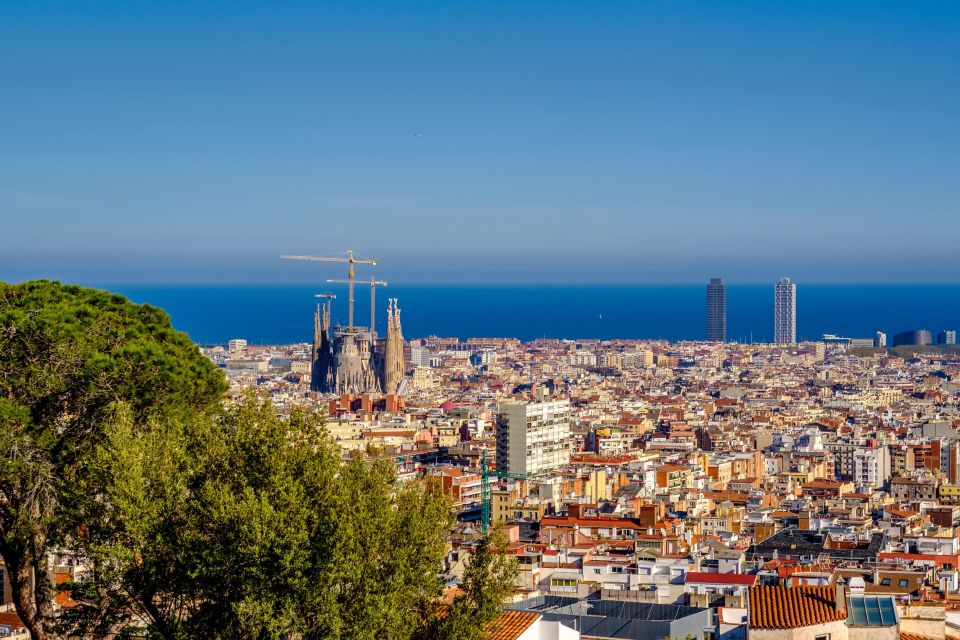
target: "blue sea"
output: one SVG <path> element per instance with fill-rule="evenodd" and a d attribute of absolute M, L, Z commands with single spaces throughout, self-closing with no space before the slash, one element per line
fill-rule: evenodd
<path fill-rule="evenodd" d="M 567 338 L 699 340 L 705 336 L 705 285 L 392 285 L 377 292 L 378 328 L 383 334 L 388 296 L 399 299 L 404 334 L 408 339 L 430 335 L 466 337 Z M 245 338 L 253 344 L 286 344 L 311 340 L 314 293 L 328 289 L 306 285 L 149 285 L 109 285 L 105 287 L 141 303 L 149 303 L 167 310 L 175 327 L 200 344 L 224 343 L 231 338 Z M 891 334 L 920 327 L 933 331 L 960 329 L 960 285 L 797 285 L 798 339 L 815 339 L 827 332 L 849 337 L 871 337 L 879 330 Z M 770 342 L 773 329 L 773 285 L 727 284 L 728 340 Z M 356 324 L 369 324 L 369 287 L 357 285 Z M 334 322 L 347 323 L 346 287 L 339 288 L 333 306 Z"/>

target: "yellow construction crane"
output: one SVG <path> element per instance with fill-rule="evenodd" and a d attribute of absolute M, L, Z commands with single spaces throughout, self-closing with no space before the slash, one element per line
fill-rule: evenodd
<path fill-rule="evenodd" d="M 376 315 L 375 302 L 375 290 L 377 286 L 387 286 L 389 282 L 375 280 L 372 275 L 369 282 L 370 288 L 370 307 L 371 311 L 370 322 L 370 333 L 372 338 L 375 332 L 375 319 Z M 348 280 L 336 279 L 327 279 L 326 283 L 348 283 Z"/>
<path fill-rule="evenodd" d="M 379 262 L 375 259 L 359 258 L 354 256 L 354 251 L 351 249 L 338 256 L 325 257 L 319 256 L 295 255 L 282 255 L 281 259 L 307 261 L 346 263 L 349 265 L 348 270 L 349 294 L 348 299 L 348 325 L 349 329 L 353 329 L 354 307 L 354 283 L 355 277 L 354 264 L 368 264 L 374 266 Z"/>

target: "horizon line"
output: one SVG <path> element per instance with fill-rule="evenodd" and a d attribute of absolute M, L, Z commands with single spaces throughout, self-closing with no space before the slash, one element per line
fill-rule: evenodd
<path fill-rule="evenodd" d="M 442 287 L 458 286 L 467 287 L 563 287 L 568 286 L 591 287 L 706 287 L 710 281 L 678 281 L 674 282 L 652 281 L 607 282 L 603 281 L 480 281 L 401 281 L 392 281 L 388 286 L 409 286 Z M 306 281 L 137 281 L 130 282 L 114 281 L 73 281 L 56 280 L 62 284 L 92 287 L 213 287 L 218 286 L 233 287 L 321 286 L 328 283 L 321 281 L 314 283 Z M 790 279 L 799 288 L 808 286 L 823 287 L 835 286 L 840 287 L 860 286 L 865 287 L 892 286 L 921 287 L 953 287 L 960 286 L 960 281 L 941 282 L 917 281 L 869 281 L 798 281 Z M 724 286 L 776 286 L 776 281 L 723 281 Z M 363 279 L 356 279 L 355 285 L 361 287 L 365 285 Z M 16 284 L 32 280 L 22 280 L 11 284 Z M 35 280 L 55 280 L 40 278 Z"/>

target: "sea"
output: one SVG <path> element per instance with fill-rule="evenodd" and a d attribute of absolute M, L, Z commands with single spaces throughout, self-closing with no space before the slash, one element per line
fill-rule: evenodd
<path fill-rule="evenodd" d="M 705 332 L 706 284 L 674 285 L 569 285 L 399 284 L 377 289 L 377 329 L 384 334 L 388 296 L 399 301 L 404 337 L 512 337 L 527 341 L 539 338 L 703 340 Z M 311 340 L 315 293 L 331 291 L 339 296 L 333 302 L 333 322 L 347 323 L 347 289 L 295 284 L 253 285 L 114 284 L 101 287 L 167 310 L 176 329 L 186 332 L 197 343 L 207 345 L 223 343 L 234 338 L 245 338 L 252 344 L 289 344 Z M 901 331 L 926 328 L 934 334 L 945 329 L 960 329 L 960 284 L 797 284 L 798 339 L 816 339 L 827 333 L 856 338 L 873 337 L 878 330 L 891 335 Z M 727 284 L 727 339 L 740 342 L 770 342 L 773 334 L 774 285 Z M 356 285 L 355 324 L 368 326 L 370 315 L 369 286 Z"/>

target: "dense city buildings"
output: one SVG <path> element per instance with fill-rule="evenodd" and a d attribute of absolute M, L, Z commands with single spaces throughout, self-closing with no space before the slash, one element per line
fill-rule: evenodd
<path fill-rule="evenodd" d="M 406 341 L 399 329 L 399 310 L 389 302 L 386 338 L 372 340 L 370 366 L 381 375 L 377 389 L 358 393 L 317 390 L 311 378 L 316 350 L 326 326 L 322 307 L 313 344 L 204 349 L 226 371 L 236 391 L 252 386 L 269 395 L 283 414 L 300 404 L 326 413 L 328 430 L 345 457 L 380 456 L 395 463 L 400 481 L 426 476 L 436 478 L 457 514 L 443 576 L 448 585 L 458 584 L 476 541 L 487 526 L 501 525 L 520 568 L 505 620 L 524 620 L 544 638 L 563 625 L 591 638 L 673 637 L 712 638 L 864 638 L 870 636 L 946 638 L 960 602 L 960 356 L 954 345 L 884 348 L 885 337 L 862 338 L 827 335 L 816 341 L 795 343 L 792 327 L 778 344 L 604 340 L 420 337 Z M 793 323 L 794 286 L 787 280 L 780 306 L 787 309 L 785 326 Z M 612 628 L 635 629 L 635 635 L 617 635 Z"/>
<path fill-rule="evenodd" d="M 726 288 L 724 282 L 721 278 L 711 278 L 707 287 L 706 302 L 707 315 L 706 332 L 706 341 L 711 342 L 724 342 L 726 338 Z"/>
<path fill-rule="evenodd" d="M 790 345 L 796 343 L 796 286 L 788 277 L 782 277 L 775 286 L 774 335 L 775 344 Z"/>

